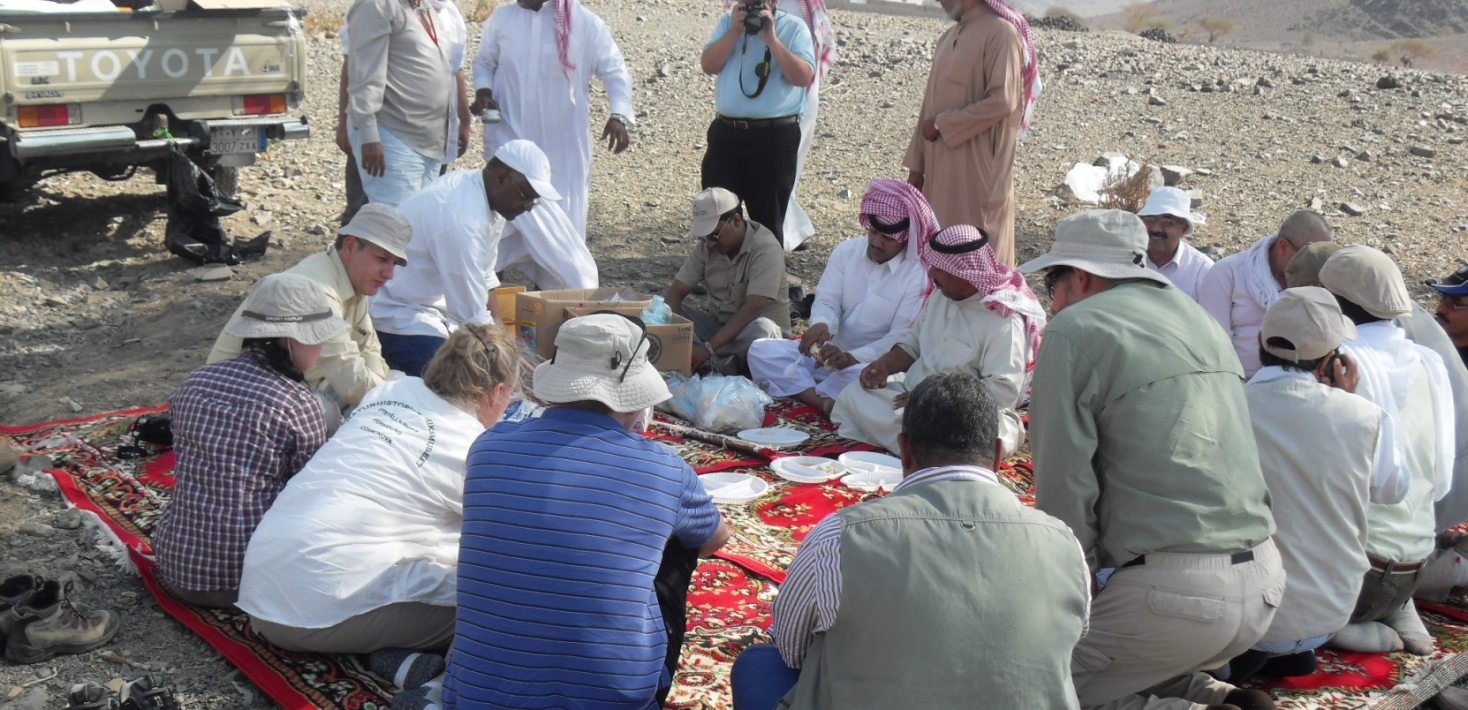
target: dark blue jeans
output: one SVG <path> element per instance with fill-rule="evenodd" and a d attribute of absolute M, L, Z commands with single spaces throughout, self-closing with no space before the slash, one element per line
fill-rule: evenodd
<path fill-rule="evenodd" d="M 402 335 L 378 331 L 378 335 L 384 358 L 390 368 L 401 371 L 410 376 L 419 377 L 426 366 L 447 339 L 435 336 L 424 336 Z"/>
<path fill-rule="evenodd" d="M 756 644 L 748 647 L 738 656 L 731 671 L 731 681 L 734 710 L 774 710 L 781 699 L 794 687 L 800 676 L 800 670 L 789 668 L 773 644 Z"/>

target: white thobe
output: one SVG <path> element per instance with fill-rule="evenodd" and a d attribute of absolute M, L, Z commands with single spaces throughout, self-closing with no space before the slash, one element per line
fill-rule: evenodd
<path fill-rule="evenodd" d="M 569 83 L 559 58 L 556 45 L 554 8 L 549 4 L 534 12 L 511 2 L 496 8 L 484 26 L 480 45 L 473 62 L 474 89 L 489 88 L 500 107 L 502 122 L 484 124 L 484 148 L 487 161 L 502 144 L 515 139 L 531 140 L 544 151 L 551 165 L 551 181 L 563 199 L 558 206 L 578 235 L 585 240 L 592 155 L 589 88 L 592 76 L 599 78 L 608 96 L 611 112 L 633 121 L 632 81 L 621 53 L 601 18 L 577 3 L 568 55 L 575 68 Z M 560 220 L 536 214 L 533 219 L 514 226 L 527 231 L 554 225 Z M 532 213 L 547 211 L 554 205 L 541 204 Z"/>
<path fill-rule="evenodd" d="M 910 257 L 906 249 L 887 262 L 878 264 L 867 256 L 867 238 L 857 237 L 841 242 L 833 251 L 817 286 L 810 324 L 825 323 L 832 337 L 830 342 L 862 363 L 868 363 L 887 353 L 913 323 L 922 305 L 922 292 L 926 283 L 925 271 L 921 263 Z M 751 345 L 748 357 L 752 378 L 774 396 L 790 396 L 820 384 L 817 394 L 834 399 L 847 384 L 854 382 L 863 365 L 855 365 L 833 373 L 817 366 L 812 358 L 799 354 L 797 340 L 761 339 Z"/>
<path fill-rule="evenodd" d="M 802 170 L 811 147 L 818 111 L 820 85 L 824 78 L 825 71 L 820 61 L 822 39 L 831 35 L 829 18 L 824 10 L 818 8 L 811 19 L 812 40 L 816 45 L 817 70 L 812 82 L 806 91 L 805 103 L 800 118 L 801 139 L 798 147 L 796 172 L 783 226 L 783 245 L 786 250 L 793 250 L 815 234 L 815 227 L 807 214 L 799 204 L 796 195 Z M 799 0 L 777 0 L 777 9 L 788 13 L 795 17 L 805 19 L 804 10 Z"/>
<path fill-rule="evenodd" d="M 1199 301 L 1199 289 L 1204 278 L 1214 265 L 1214 261 L 1185 241 L 1181 241 L 1171 261 L 1160 265 L 1153 263 L 1148 257 L 1145 267 L 1167 277 L 1171 282 L 1195 301 Z"/>
<path fill-rule="evenodd" d="M 904 333 L 896 344 L 916 359 L 906 373 L 893 375 L 884 388 L 870 390 L 860 386 L 846 388 L 837 400 L 831 419 L 839 425 L 839 435 L 878 445 L 897 453 L 897 436 L 901 427 L 901 410 L 893 410 L 892 403 L 899 394 L 909 392 L 931 374 L 961 370 L 977 377 L 990 389 L 1001 411 L 999 431 L 1002 456 L 1011 455 L 1023 442 L 1024 428 L 1017 411 L 1030 354 L 1025 324 L 1020 314 L 1005 316 L 982 304 L 983 292 L 957 303 L 935 291 L 927 300 L 915 326 Z"/>
<path fill-rule="evenodd" d="M 1268 269 L 1267 252 L 1277 236 L 1272 234 L 1258 241 L 1248 250 L 1222 258 L 1203 277 L 1195 300 L 1212 315 L 1228 334 L 1242 365 L 1246 378 L 1251 377 L 1261 368 L 1258 337 L 1265 311 L 1284 292 Z"/>

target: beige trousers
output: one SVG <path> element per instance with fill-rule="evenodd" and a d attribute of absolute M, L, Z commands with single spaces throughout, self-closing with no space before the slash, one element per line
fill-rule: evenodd
<path fill-rule="evenodd" d="M 1195 710 L 1220 702 L 1233 687 L 1197 671 L 1217 667 L 1254 646 L 1270 625 L 1285 588 L 1285 575 L 1274 541 L 1267 540 L 1253 549 L 1253 560 L 1235 563 L 1231 555 L 1158 553 L 1146 555 L 1145 564 L 1119 568 L 1093 600 L 1088 634 L 1074 649 L 1072 661 L 1073 680 L 1081 707 L 1111 710 Z"/>
<path fill-rule="evenodd" d="M 305 629 L 276 624 L 252 616 L 250 621 L 254 630 L 272 644 L 291 651 L 306 651 L 324 653 L 351 653 L 364 654 L 387 648 L 402 648 L 443 653 L 454 638 L 456 607 L 437 606 L 414 602 L 404 602 L 386 606 L 348 619 L 334 626 L 315 629 Z"/>

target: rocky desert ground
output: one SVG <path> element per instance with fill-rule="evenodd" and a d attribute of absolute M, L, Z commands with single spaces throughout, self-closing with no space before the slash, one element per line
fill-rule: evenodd
<path fill-rule="evenodd" d="M 1398 259 L 1418 297 L 1429 303 L 1422 279 L 1449 273 L 1467 255 L 1468 215 L 1468 77 L 1386 69 L 1379 66 L 1196 46 L 1165 45 L 1118 32 L 1039 31 L 1045 93 L 1017 162 L 1019 254 L 1026 259 L 1045 250 L 1055 221 L 1079 208 L 1059 186 L 1070 167 L 1115 151 L 1147 163 L 1180 167 L 1181 187 L 1195 191 L 1208 220 L 1193 239 L 1220 254 L 1233 253 L 1270 232 L 1292 210 L 1313 205 L 1328 216 L 1342 242 L 1377 245 Z M 202 363 L 220 327 L 253 281 L 328 245 L 342 202 L 342 156 L 332 142 L 339 54 L 331 29 L 347 9 L 344 0 L 310 0 L 310 97 L 302 108 L 316 129 L 310 141 L 274 149 L 240 175 L 240 193 L 249 208 L 224 224 L 233 236 L 274 235 L 268 257 L 236 269 L 228 281 L 199 282 L 192 267 L 163 250 L 163 190 L 145 170 L 128 182 L 108 184 L 83 173 L 47 180 L 18 202 L 0 205 L 0 422 L 14 425 L 162 403 L 184 374 Z M 588 241 L 601 264 L 603 283 L 654 291 L 666 287 L 687 249 L 688 201 L 696 190 L 705 131 L 712 114 L 712 78 L 699 74 L 696 58 L 723 5 L 712 0 L 586 0 L 610 25 L 635 77 L 638 127 L 629 153 L 597 155 Z M 819 228 L 812 249 L 791 255 L 790 271 L 814 284 L 833 245 L 859 231 L 855 211 L 868 178 L 905 176 L 900 162 L 915 122 L 934 41 L 947 25 L 943 20 L 835 11 L 840 58 L 823 91 L 816 141 L 797 194 Z M 188 708 L 274 707 L 225 661 L 161 612 L 138 581 L 97 550 L 86 528 L 72 529 L 59 497 L 0 481 L 0 567 L 74 573 L 81 600 L 125 612 L 128 621 L 111 649 L 160 671 Z M 35 679 L 51 697 L 37 707 L 61 707 L 69 684 L 117 678 L 122 670 L 94 653 L 33 666 L 0 665 L 0 693 Z M 481 167 L 478 138 L 456 168 Z M 480 27 L 470 24 L 472 54 Z"/>

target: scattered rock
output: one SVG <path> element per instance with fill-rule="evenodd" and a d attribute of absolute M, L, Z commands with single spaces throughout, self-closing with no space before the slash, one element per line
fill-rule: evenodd
<path fill-rule="evenodd" d="M 1307 203 L 1307 208 L 1316 212 L 1320 212 L 1324 210 L 1324 205 L 1323 201 L 1320 197 L 1316 196 L 1310 198 Z"/>
<path fill-rule="evenodd" d="M 54 536 L 57 532 L 56 528 L 44 523 L 33 521 L 26 521 L 19 526 L 17 530 L 22 534 L 35 537 L 46 538 Z"/>
<path fill-rule="evenodd" d="M 18 383 L 7 383 L 3 384 L 0 384 L 0 393 L 15 395 L 22 394 L 29 390 L 26 385 Z"/>
<path fill-rule="evenodd" d="M 1156 94 L 1149 95 L 1148 104 L 1152 106 L 1166 106 L 1167 102 L 1158 95 Z"/>
<path fill-rule="evenodd" d="M 1190 209 L 1196 209 L 1202 207 L 1204 203 L 1204 194 L 1202 190 L 1188 190 L 1186 193 L 1190 199 Z"/>
<path fill-rule="evenodd" d="M 1338 168 L 1345 168 L 1349 165 L 1349 161 L 1345 158 L 1341 156 L 1335 156 L 1330 162 L 1331 165 Z"/>
<path fill-rule="evenodd" d="M 108 290 L 109 286 L 108 282 L 99 276 L 94 281 L 92 284 L 93 288 L 98 291 L 104 291 Z"/>
<path fill-rule="evenodd" d="M 1085 32 L 1090 31 L 1088 27 L 1070 16 L 1062 16 L 1052 17 L 1048 16 L 1038 17 L 1026 17 L 1031 27 L 1073 32 Z"/>
<path fill-rule="evenodd" d="M 1183 179 L 1193 174 L 1193 171 L 1183 166 L 1171 165 L 1162 165 L 1159 169 L 1165 185 L 1174 187 L 1180 184 Z"/>
<path fill-rule="evenodd" d="M 1402 87 L 1401 81 L 1394 75 L 1387 75 L 1378 79 L 1376 83 L 1376 88 L 1381 89 L 1397 89 Z"/>
<path fill-rule="evenodd" d="M 52 523 L 56 528 L 67 530 L 74 530 L 80 528 L 83 523 L 83 513 L 79 509 L 73 508 L 69 508 L 58 512 L 53 516 Z"/>
<path fill-rule="evenodd" d="M 1339 209 L 1348 216 L 1361 216 L 1365 214 L 1365 210 L 1366 209 L 1355 203 L 1349 202 L 1342 202 Z"/>
<path fill-rule="evenodd" d="M 1362 162 L 1372 162 L 1374 155 L 1368 150 L 1363 150 L 1356 154 L 1355 159 Z"/>
<path fill-rule="evenodd" d="M 837 199 L 850 199 L 851 195 L 851 190 L 848 188 L 841 188 L 836 194 Z"/>
<path fill-rule="evenodd" d="M 208 266 L 199 266 L 194 272 L 194 277 L 196 281 L 203 282 L 215 282 L 228 280 L 232 278 L 234 272 L 228 265 L 216 265 Z"/>
<path fill-rule="evenodd" d="M 1409 148 L 1409 151 L 1412 155 L 1424 158 L 1434 158 L 1437 154 L 1436 149 L 1421 145 L 1414 145 Z"/>
<path fill-rule="evenodd" d="M 1177 42 L 1177 38 L 1162 28 L 1154 28 L 1143 31 L 1140 35 L 1141 37 L 1166 44 L 1173 44 Z"/>
<path fill-rule="evenodd" d="M 81 403 L 74 400 L 70 397 L 61 397 L 56 401 L 60 404 L 65 405 L 68 409 L 74 413 L 82 412 L 84 408 Z"/>
<path fill-rule="evenodd" d="M 62 297 L 52 295 L 48 295 L 42 300 L 45 305 L 56 307 L 64 307 L 69 305 L 68 301 Z"/>
<path fill-rule="evenodd" d="M 1261 77 L 1256 81 L 1256 86 L 1266 88 L 1274 88 L 1274 83 L 1267 77 Z"/>
<path fill-rule="evenodd" d="M 27 690 L 19 687 L 12 689 L 11 693 L 7 695 L 7 699 L 4 703 L 0 703 L 0 710 L 47 710 L 49 697 L 44 687 L 37 685 Z M 16 694 L 16 690 L 22 691 Z"/>
<path fill-rule="evenodd" d="M 672 75 L 672 71 L 671 64 L 667 63 L 663 63 L 657 70 L 656 75 L 661 78 L 666 78 Z"/>

